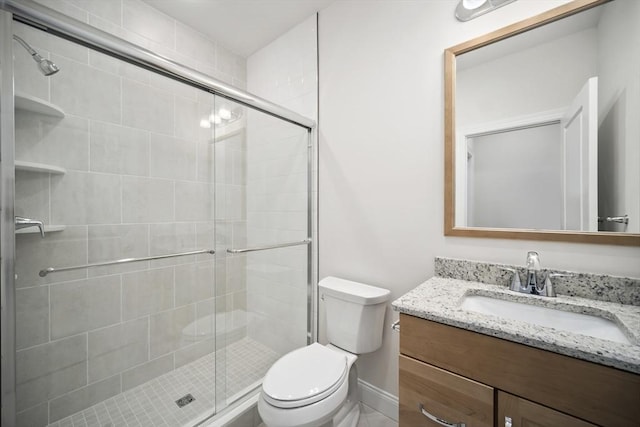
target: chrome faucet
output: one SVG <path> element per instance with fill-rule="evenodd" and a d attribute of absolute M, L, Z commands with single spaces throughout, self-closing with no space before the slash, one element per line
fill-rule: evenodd
<path fill-rule="evenodd" d="M 541 296 L 556 297 L 554 286 L 551 279 L 555 277 L 569 276 L 566 274 L 553 274 L 549 273 L 544 276 L 541 273 L 540 261 L 539 254 L 534 251 L 527 252 L 526 267 L 526 282 L 522 283 L 517 270 L 512 268 L 500 267 L 500 269 L 512 273 L 512 279 L 509 287 L 511 291 Z"/>
<path fill-rule="evenodd" d="M 538 295 L 540 294 L 544 285 L 541 287 L 538 286 L 539 280 L 542 281 L 538 276 L 541 270 L 540 265 L 539 254 L 534 251 L 529 251 L 527 254 L 526 266 L 527 272 L 527 276 L 525 288 L 527 293 Z"/>

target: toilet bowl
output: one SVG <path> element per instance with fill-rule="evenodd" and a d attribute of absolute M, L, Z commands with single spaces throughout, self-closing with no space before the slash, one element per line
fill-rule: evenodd
<path fill-rule="evenodd" d="M 355 363 L 359 354 L 375 351 L 380 347 L 386 302 L 390 294 L 388 290 L 328 276 L 319 283 L 321 297 L 324 301 L 327 315 L 327 337 L 330 342 L 326 346 L 316 343 L 293 351 L 280 358 L 269 370 L 265 376 L 258 402 L 258 411 L 267 427 L 355 427 L 359 417 L 359 399 L 357 389 L 357 372 Z"/>
<path fill-rule="evenodd" d="M 345 401 L 349 391 L 349 374 L 357 356 L 332 346 L 315 343 L 291 352 L 279 359 L 270 369 L 264 379 L 258 405 L 261 417 L 268 427 L 319 426 L 330 420 L 338 411 Z"/>

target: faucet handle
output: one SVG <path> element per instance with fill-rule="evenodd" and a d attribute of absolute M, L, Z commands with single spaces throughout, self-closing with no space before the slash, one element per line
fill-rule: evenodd
<path fill-rule="evenodd" d="M 510 286 L 510 290 L 518 292 L 520 292 L 522 288 L 520 277 L 516 269 L 504 267 L 499 267 L 500 270 L 511 272 L 513 274 Z"/>
<path fill-rule="evenodd" d="M 543 295 L 549 297 L 556 297 L 555 288 L 551 279 L 557 277 L 569 277 L 573 275 L 569 274 L 553 273 L 548 273 L 544 281 L 544 287 L 537 290 Z"/>
<path fill-rule="evenodd" d="M 42 221 L 32 219 L 19 216 L 15 216 L 14 221 L 15 219 L 15 229 L 17 230 L 25 228 L 34 227 L 38 227 L 40 232 L 41 237 L 44 238 L 45 236 L 44 225 Z"/>
<path fill-rule="evenodd" d="M 533 251 L 529 251 L 527 254 L 526 265 L 527 270 L 538 271 L 540 270 L 540 264 L 539 255 L 537 252 Z"/>

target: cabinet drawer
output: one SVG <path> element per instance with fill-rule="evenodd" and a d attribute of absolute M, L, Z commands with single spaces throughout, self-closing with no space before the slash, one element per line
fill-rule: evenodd
<path fill-rule="evenodd" d="M 463 423 L 468 427 L 493 427 L 493 417 L 494 389 L 490 387 L 416 360 L 400 355 L 399 362 L 400 426 L 405 427 L 431 426 L 438 427 L 442 425 L 430 420 L 427 416 L 423 414 L 423 410 L 436 417 L 453 425 L 457 423 Z"/>

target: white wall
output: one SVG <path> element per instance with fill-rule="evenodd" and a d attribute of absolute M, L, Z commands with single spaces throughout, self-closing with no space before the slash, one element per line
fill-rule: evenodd
<path fill-rule="evenodd" d="M 562 37 L 552 42 L 544 43 L 467 68 L 457 69 L 456 76 L 456 126 L 461 128 L 480 123 L 499 121 L 565 108 L 570 104 L 589 78 L 597 75 L 597 34 L 595 29 L 588 29 Z M 465 61 L 463 53 L 461 62 Z"/>
<path fill-rule="evenodd" d="M 562 229 L 562 198 L 561 147 L 559 143 L 560 124 L 550 125 L 480 136 L 473 138 L 473 156 L 468 160 L 473 169 L 469 174 L 469 186 L 473 185 L 473 191 L 469 198 L 469 205 L 468 225 L 474 227 Z"/>
<path fill-rule="evenodd" d="M 395 299 L 432 276 L 434 255 L 496 262 L 524 264 L 527 249 L 540 251 L 542 266 L 640 277 L 640 248 L 544 242 L 443 237 L 444 119 L 443 52 L 446 48 L 546 10 L 566 2 L 522 0 L 466 23 L 457 22 L 453 15 L 456 2 L 452 1 L 339 1 L 321 11 L 319 29 L 320 74 L 319 185 L 319 276 L 334 275 L 388 288 Z M 362 356 L 358 362 L 361 379 L 397 395 L 398 335 L 385 327 L 383 347 L 376 353 Z M 385 326 L 398 316 L 389 309 Z"/>

